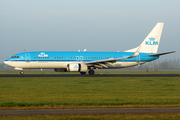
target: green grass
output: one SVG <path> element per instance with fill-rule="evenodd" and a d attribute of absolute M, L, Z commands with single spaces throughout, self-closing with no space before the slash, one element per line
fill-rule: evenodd
<path fill-rule="evenodd" d="M 30 106 L 43 106 L 48 105 L 52 106 L 56 105 L 73 106 L 112 106 L 135 105 L 171 105 L 180 104 L 180 77 L 119 77 L 90 77 L 86 78 L 82 77 L 77 77 L 73 78 L 73 77 L 66 78 L 62 77 L 58 78 L 51 77 L 29 78 L 11 78 L 5 77 L 7 78 L 0 78 L 0 107 L 10 107 L 17 106 L 21 107 Z"/>
<path fill-rule="evenodd" d="M 83 115 L 36 115 L 18 116 L 0 116 L 0 119 L 3 120 L 27 120 L 35 120 L 33 119 L 40 120 L 178 120 L 180 117 L 180 113 L 153 113 L 151 114 L 103 114 Z"/>

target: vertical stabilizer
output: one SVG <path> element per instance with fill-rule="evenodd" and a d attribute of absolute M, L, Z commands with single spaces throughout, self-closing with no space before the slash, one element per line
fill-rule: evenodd
<path fill-rule="evenodd" d="M 140 48 L 139 51 L 139 52 L 148 53 L 157 53 L 160 42 L 160 38 L 161 38 L 162 31 L 164 24 L 165 23 L 157 23 L 156 25 L 149 34 L 144 40 L 138 48 L 137 46 L 137 48 L 125 51 L 126 52 L 134 52 L 139 48 Z"/>

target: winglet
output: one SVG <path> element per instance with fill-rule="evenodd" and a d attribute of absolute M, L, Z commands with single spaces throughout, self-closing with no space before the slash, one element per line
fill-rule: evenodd
<path fill-rule="evenodd" d="M 133 55 L 127 58 L 137 57 L 138 56 L 141 49 L 141 46 L 139 46 L 139 47 Z"/>

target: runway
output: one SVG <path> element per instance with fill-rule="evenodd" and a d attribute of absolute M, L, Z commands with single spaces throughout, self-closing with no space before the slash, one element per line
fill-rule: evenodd
<path fill-rule="evenodd" d="M 22 75 L 18 74 L 0 74 L 0 77 L 180 77 L 180 74 L 100 74 L 90 75 L 86 74 L 88 75 L 73 74 L 26 74 Z"/>
<path fill-rule="evenodd" d="M 50 115 L 57 114 L 55 115 L 70 114 L 109 114 L 126 113 L 130 114 L 137 113 L 141 114 L 144 113 L 180 113 L 180 108 L 114 108 L 110 109 L 59 109 L 43 110 L 0 110 L 0 116 L 15 115 Z"/>

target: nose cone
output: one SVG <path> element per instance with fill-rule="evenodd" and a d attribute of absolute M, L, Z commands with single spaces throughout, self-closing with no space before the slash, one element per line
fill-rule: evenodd
<path fill-rule="evenodd" d="M 6 60 L 5 59 L 4 64 L 8 65 L 8 61 Z"/>
<path fill-rule="evenodd" d="M 11 63 L 8 59 L 4 61 L 4 65 L 5 64 L 9 66 L 11 66 L 10 63 Z"/>

